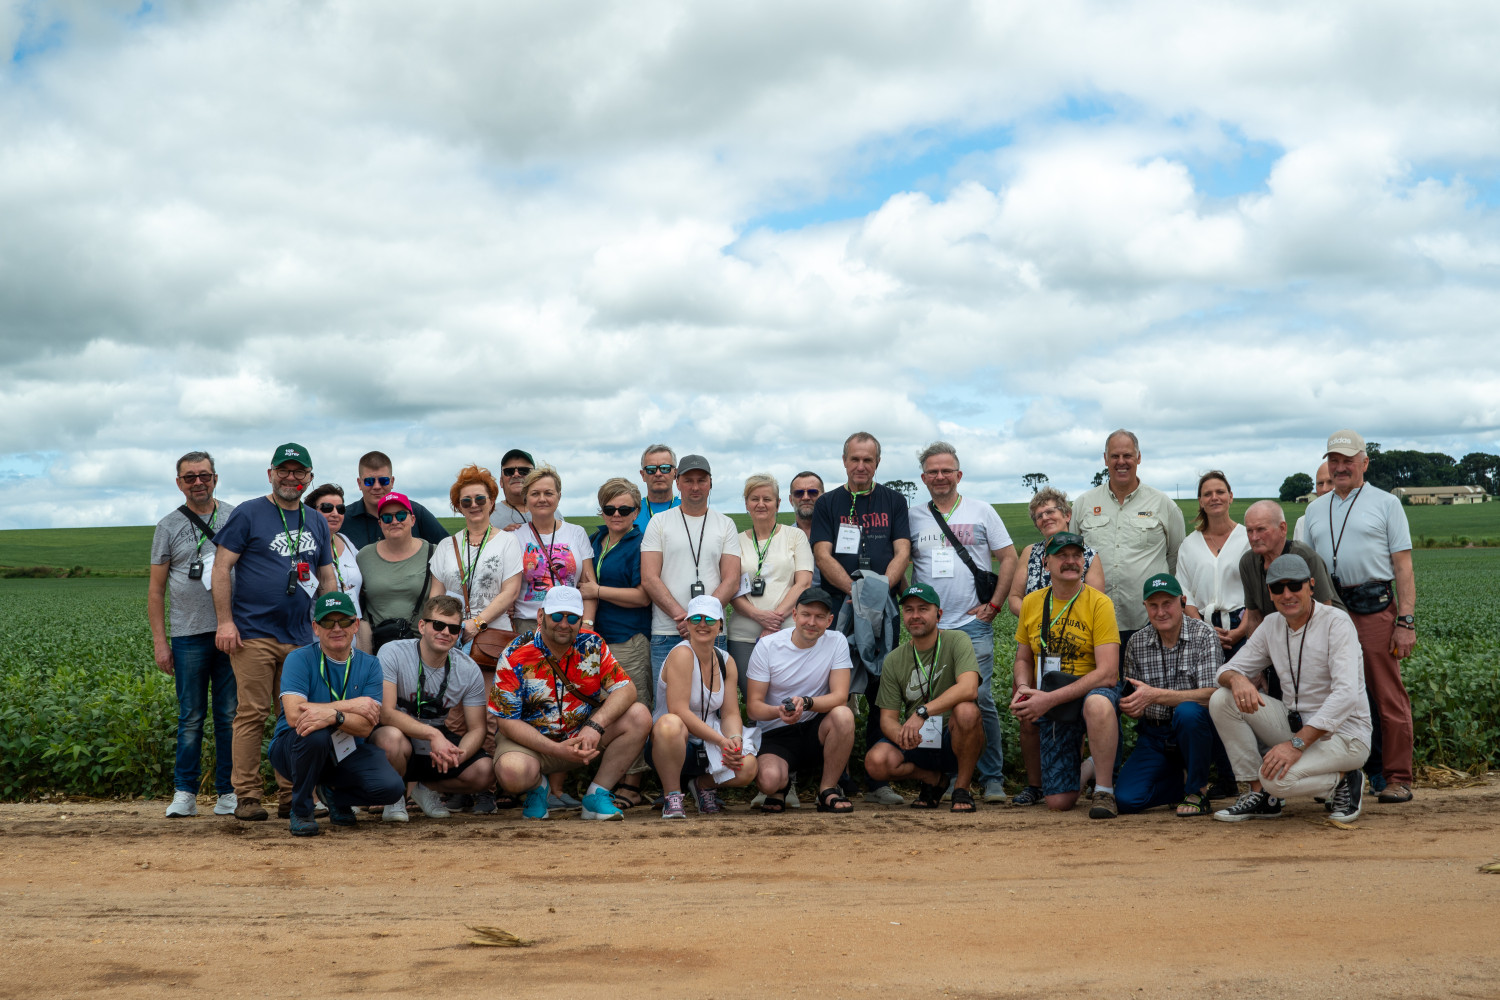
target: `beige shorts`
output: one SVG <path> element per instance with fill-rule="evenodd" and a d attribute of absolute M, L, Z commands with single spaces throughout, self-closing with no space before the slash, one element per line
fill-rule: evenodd
<path fill-rule="evenodd" d="M 498 761 L 504 753 L 518 753 L 526 755 L 538 761 L 543 775 L 565 772 L 583 767 L 582 763 L 567 760 L 537 751 L 514 742 L 502 733 L 497 733 L 495 741 L 494 757 Z"/>

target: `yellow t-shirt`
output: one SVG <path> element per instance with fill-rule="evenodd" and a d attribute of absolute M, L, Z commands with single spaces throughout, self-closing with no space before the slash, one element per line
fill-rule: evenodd
<path fill-rule="evenodd" d="M 1070 607 L 1063 601 L 1053 599 L 1047 655 L 1061 657 L 1063 671 L 1074 676 L 1085 676 L 1096 668 L 1094 650 L 1097 645 L 1119 644 L 1120 640 L 1113 602 L 1102 592 L 1085 585 Z M 1029 644 L 1036 659 L 1038 678 L 1041 671 L 1043 656 L 1041 638 L 1044 604 L 1051 592 L 1050 586 L 1033 592 L 1024 598 L 1015 638 L 1017 642 Z"/>

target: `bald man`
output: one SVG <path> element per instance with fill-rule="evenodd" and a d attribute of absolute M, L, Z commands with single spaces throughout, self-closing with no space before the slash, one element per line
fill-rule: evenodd
<path fill-rule="evenodd" d="M 1245 595 L 1247 636 L 1251 635 L 1266 617 L 1277 612 L 1265 580 L 1269 566 L 1279 555 L 1292 554 L 1300 555 L 1311 569 L 1314 586 L 1314 599 L 1318 602 L 1345 610 L 1333 585 L 1325 563 L 1310 546 L 1300 541 L 1289 540 L 1282 507 L 1274 500 L 1261 500 L 1251 505 L 1244 514 L 1244 524 L 1251 550 L 1241 556 L 1239 569 Z"/>

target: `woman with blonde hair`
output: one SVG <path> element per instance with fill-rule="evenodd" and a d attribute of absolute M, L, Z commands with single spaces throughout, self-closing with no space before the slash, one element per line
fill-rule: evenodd
<path fill-rule="evenodd" d="M 531 521 L 515 531 L 522 548 L 522 585 L 513 616 L 514 627 L 518 632 L 535 631 L 537 614 L 551 587 L 570 586 L 581 590 L 596 583 L 593 568 L 593 550 L 585 529 L 562 519 L 557 513 L 562 494 L 560 476 L 554 468 L 544 465 L 533 469 L 523 481 L 523 495 Z M 585 597 L 584 629 L 592 630 L 598 599 Z"/>
<path fill-rule="evenodd" d="M 735 614 L 730 618 L 727 636 L 727 646 L 736 663 L 747 664 L 754 647 L 760 638 L 791 626 L 791 618 L 798 596 L 811 585 L 814 561 L 807 535 L 792 525 L 779 524 L 777 519 L 781 501 L 778 481 L 770 475 L 762 473 L 747 477 L 744 488 L 745 507 L 751 518 L 751 527 L 739 535 L 742 573 L 748 589 L 730 602 Z"/>

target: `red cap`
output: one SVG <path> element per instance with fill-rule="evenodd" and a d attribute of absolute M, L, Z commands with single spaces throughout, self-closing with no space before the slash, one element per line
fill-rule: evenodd
<path fill-rule="evenodd" d="M 379 513 L 388 504 L 394 503 L 404 508 L 409 512 L 414 512 L 410 501 L 404 494 L 397 492 L 392 492 L 383 496 L 378 502 L 376 513 Z"/>

